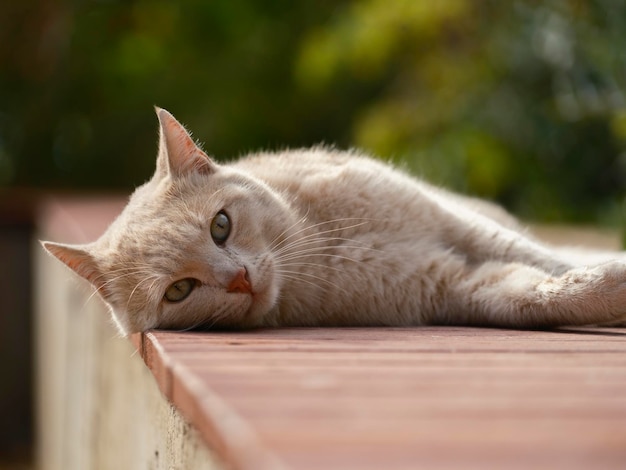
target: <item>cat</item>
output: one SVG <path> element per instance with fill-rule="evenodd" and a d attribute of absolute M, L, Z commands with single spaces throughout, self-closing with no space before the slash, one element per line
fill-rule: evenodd
<path fill-rule="evenodd" d="M 42 241 L 46 250 L 91 283 L 110 308 L 112 317 L 122 335 L 158 328 L 183 330 L 195 328 L 227 327 L 468 325 L 525 328 L 577 325 L 623 320 L 626 315 L 626 263 L 619 253 L 571 252 L 542 244 L 527 233 L 513 217 L 493 203 L 448 192 L 356 151 L 340 151 L 327 147 L 253 154 L 227 164 L 217 164 L 193 140 L 185 128 L 167 111 L 156 107 L 160 128 L 156 171 L 148 182 L 136 189 L 122 213 L 96 242 L 78 246 Z"/>

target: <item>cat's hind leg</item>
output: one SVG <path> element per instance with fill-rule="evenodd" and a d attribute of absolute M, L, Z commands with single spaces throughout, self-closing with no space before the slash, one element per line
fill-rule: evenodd
<path fill-rule="evenodd" d="M 626 262 L 615 261 L 592 267 L 574 268 L 560 275 L 553 275 L 532 266 L 515 263 L 487 262 L 481 265 L 467 266 L 462 274 L 457 273 L 455 282 L 449 284 L 451 292 L 448 307 L 435 321 L 450 324 L 466 324 L 511 327 L 543 327 L 565 325 L 581 325 L 626 320 Z"/>

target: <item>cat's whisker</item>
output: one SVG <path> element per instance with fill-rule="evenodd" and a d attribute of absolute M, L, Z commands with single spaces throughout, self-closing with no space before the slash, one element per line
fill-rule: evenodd
<path fill-rule="evenodd" d="M 118 276 L 111 278 L 104 283 L 103 282 L 103 287 L 110 283 L 126 276 L 130 276 L 135 274 L 140 275 L 143 273 L 152 274 L 154 267 L 147 264 L 134 263 L 129 266 L 125 266 L 117 269 L 113 269 L 94 277 L 93 282 L 95 285 L 103 278 L 111 276 L 117 274 L 124 273 Z"/>
<path fill-rule="evenodd" d="M 313 256 L 332 258 L 344 260 L 356 263 L 362 263 L 362 260 L 360 260 L 340 255 L 324 253 L 315 253 L 313 254 L 306 254 L 299 256 L 297 256 L 286 259 L 288 261 L 299 259 L 308 259 Z"/>
<path fill-rule="evenodd" d="M 279 264 L 286 261 L 291 261 L 297 259 L 308 258 L 313 256 L 320 257 L 328 257 L 347 260 L 355 262 L 360 262 L 362 261 L 346 256 L 333 253 L 324 252 L 320 253 L 320 251 L 327 251 L 329 247 L 313 247 L 311 248 L 307 248 L 291 253 L 286 254 L 276 258 L 277 263 Z M 351 249 L 368 249 L 364 247 L 350 246 L 345 245 L 340 248 Z M 334 249 L 339 247 L 333 247 Z"/>
<path fill-rule="evenodd" d="M 278 256 L 285 252 L 296 248 L 319 243 L 328 243 L 332 241 L 338 241 L 354 243 L 363 245 L 363 248 L 367 248 L 366 243 L 361 241 L 347 238 L 339 237 L 318 237 L 320 238 L 308 239 L 301 239 L 294 242 L 288 245 L 282 247 L 278 250 L 274 252 L 274 255 Z M 343 245 L 333 245 L 333 247 L 339 247 Z"/>
<path fill-rule="evenodd" d="M 99 293 L 100 289 L 101 288 L 94 288 L 92 292 L 83 303 L 81 307 L 81 310 L 84 310 L 92 299 Z"/>
<path fill-rule="evenodd" d="M 324 265 L 320 263 L 302 262 L 290 262 L 286 263 L 281 263 L 278 265 L 279 267 L 294 266 L 302 266 L 313 267 L 318 268 L 322 270 L 331 270 L 339 272 L 343 272 L 343 270 L 339 268 L 331 266 Z"/>
<path fill-rule="evenodd" d="M 297 276 L 287 274 L 283 273 L 279 273 L 279 274 L 281 278 L 291 280 L 295 282 L 300 282 L 308 284 L 315 287 L 315 288 L 319 288 L 321 287 L 317 284 L 313 282 L 301 278 Z"/>
<path fill-rule="evenodd" d="M 314 256 L 319 253 L 333 254 L 335 252 L 342 253 L 348 251 L 364 250 L 362 251 L 379 251 L 365 246 L 343 245 L 327 246 L 316 244 L 311 245 L 304 245 L 293 250 L 275 256 L 274 259 L 280 262 L 291 259 L 293 256 L 310 255 Z"/>
<path fill-rule="evenodd" d="M 123 273 L 111 278 L 110 278 L 95 289 L 85 301 L 82 308 L 85 308 L 94 296 L 102 291 L 107 287 L 117 281 L 126 277 L 137 275 L 137 276 L 144 275 L 148 276 L 150 278 L 156 275 L 150 270 L 148 265 L 133 269 L 127 266 L 112 270 L 106 273 L 107 276 L 118 273 Z M 94 278 L 96 282 L 106 276 L 102 274 Z M 133 296 L 134 289 L 129 298 Z"/>
<path fill-rule="evenodd" d="M 143 279 L 138 282 L 133 289 L 130 294 L 127 300 L 126 309 L 128 310 L 130 306 L 133 296 L 139 287 L 144 284 L 150 281 L 152 281 L 152 285 L 148 288 L 148 292 L 149 292 L 151 287 L 160 277 L 159 275 L 154 274 L 150 276 L 147 276 Z M 147 304 L 143 307 L 150 308 L 149 304 L 145 303 Z"/>
<path fill-rule="evenodd" d="M 126 266 L 111 270 L 94 277 L 93 281 L 96 282 L 100 280 L 105 277 L 119 273 L 125 273 L 125 275 L 130 275 L 135 273 L 139 274 L 143 271 L 150 272 L 154 267 L 146 264 L 144 265 L 139 265 L 131 267 Z"/>
<path fill-rule="evenodd" d="M 359 223 L 327 230 L 324 230 L 320 232 L 315 232 L 301 237 L 301 239 L 307 238 L 354 228 L 367 224 L 370 219 L 356 218 L 344 218 L 342 219 L 336 219 L 320 222 L 312 225 L 306 226 L 299 230 L 291 234 L 272 247 L 270 243 L 270 249 L 275 250 L 292 238 L 299 235 L 304 232 L 326 225 L 334 223 L 359 220 Z"/>
<path fill-rule="evenodd" d="M 286 274 L 298 276 L 304 276 L 315 279 L 319 280 L 333 286 L 334 284 L 326 279 L 316 275 L 311 274 L 311 273 L 296 271 L 287 270 L 281 269 L 277 269 L 276 272 L 280 274 Z"/>
<path fill-rule="evenodd" d="M 98 294 L 108 286 L 118 280 L 128 276 L 134 275 L 138 275 L 144 273 L 148 275 L 152 275 L 152 273 L 147 270 L 142 269 L 140 270 L 135 270 L 119 275 L 108 280 L 97 287 L 93 291 L 83 304 L 82 308 L 84 309 L 94 296 Z M 106 276 L 102 275 L 98 276 L 95 279 L 99 280 Z M 124 269 L 119 269 L 111 272 L 122 272 Z"/>
<path fill-rule="evenodd" d="M 318 236 L 329 233 L 350 229 L 365 223 L 355 224 L 343 227 L 339 227 L 332 229 L 320 231 L 315 231 L 311 233 L 298 237 L 305 232 L 322 226 L 352 219 L 337 219 L 335 220 L 330 220 L 307 226 L 304 227 L 288 236 L 275 245 L 270 245 L 270 249 L 275 250 L 282 249 L 286 244 L 288 245 L 295 242 L 290 240 L 297 236 L 296 242 L 305 239 Z"/>
<path fill-rule="evenodd" d="M 159 275 L 154 274 L 153 275 L 145 277 L 145 278 L 138 282 L 129 295 L 126 307 L 128 309 L 133 296 L 138 288 L 143 284 L 151 280 L 152 280 L 152 284 L 148 289 L 149 292 L 154 283 L 159 279 Z"/>
<path fill-rule="evenodd" d="M 154 292 L 154 287 L 157 281 L 161 280 L 161 276 L 157 275 L 156 275 L 147 290 L 147 296 L 153 303 L 157 303 L 161 298 L 162 294 L 159 292 Z"/>
<path fill-rule="evenodd" d="M 272 239 L 269 245 L 270 249 L 276 248 L 274 246 L 275 242 L 292 229 L 298 225 L 304 223 L 307 219 L 308 215 L 310 211 L 310 203 L 305 214 L 299 219 L 291 225 L 285 229 Z M 282 243 L 290 238 L 296 234 L 293 234 L 288 236 L 280 242 Z M 279 243 L 277 246 L 281 245 Z"/>
<path fill-rule="evenodd" d="M 103 283 L 101 287 L 105 287 L 110 284 L 122 278 L 134 275 L 151 275 L 155 274 L 151 271 L 147 269 L 142 269 L 140 270 L 135 270 L 124 273 L 109 279 L 105 282 Z"/>

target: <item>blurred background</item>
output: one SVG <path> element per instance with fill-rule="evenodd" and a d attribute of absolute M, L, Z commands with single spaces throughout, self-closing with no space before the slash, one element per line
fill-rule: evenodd
<path fill-rule="evenodd" d="M 405 162 L 411 171 L 453 188 L 500 201 L 525 218 L 548 221 L 610 222 L 617 220 L 626 173 L 626 9 L 623 1 L 495 1 L 443 0 L 432 2 L 368 0 L 360 1 L 323 0 L 311 2 L 233 0 L 226 2 L 201 1 L 32 0 L 23 2 L 2 2 L 0 17 L 0 183 L 13 187 L 107 189 L 129 190 L 152 175 L 156 147 L 156 122 L 152 105 L 166 107 L 191 129 L 213 157 L 231 158 L 253 149 L 331 143 L 344 147 L 356 146 L 386 159 Z"/>
<path fill-rule="evenodd" d="M 2 258 L 0 339 L 3 374 L 0 380 L 0 414 L 5 424 L 0 435 L 0 453 L 27 455 L 32 437 L 30 350 L 30 240 L 38 201 L 46 192 L 128 192 L 152 175 L 157 143 L 157 122 L 152 105 L 167 108 L 193 131 L 208 153 L 218 159 L 231 159 L 250 150 L 305 146 L 323 142 L 343 148 L 357 147 L 406 167 L 409 171 L 456 190 L 496 200 L 526 220 L 621 226 L 626 175 L 626 7 L 622 0 L 499 1 L 441 0 L 430 2 L 407 0 L 230 1 L 64 0 L 0 1 L 0 254 Z"/>

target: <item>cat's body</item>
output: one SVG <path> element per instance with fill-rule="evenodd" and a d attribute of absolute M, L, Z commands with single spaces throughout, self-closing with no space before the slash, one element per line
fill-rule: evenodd
<path fill-rule="evenodd" d="M 597 323 L 623 319 L 626 315 L 626 263 L 619 261 L 601 262 L 620 254 L 586 253 L 598 266 L 584 267 L 567 253 L 543 245 L 524 233 L 510 215 L 490 203 L 453 194 L 410 177 L 378 161 L 357 154 L 325 148 L 252 155 L 228 165 L 216 165 L 193 142 L 182 126 L 168 113 L 160 109 L 161 139 L 156 173 L 150 181 L 136 191 L 124 212 L 98 241 L 80 248 L 46 242 L 47 249 L 95 286 L 110 306 L 122 334 L 158 328 L 287 326 L 341 326 L 448 324 L 523 327 Z"/>

